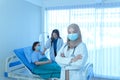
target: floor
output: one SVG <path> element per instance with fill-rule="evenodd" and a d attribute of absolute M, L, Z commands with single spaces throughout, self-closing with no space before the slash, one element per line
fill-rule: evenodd
<path fill-rule="evenodd" d="M 0 80 L 15 80 L 17 79 L 10 78 L 6 78 L 2 77 L 1 79 L 0 77 Z"/>
<path fill-rule="evenodd" d="M 95 77 L 97 78 L 93 78 L 92 80 L 120 80 L 120 79 L 111 79 L 99 78 Z M 9 78 L 1 77 L 0 80 L 15 80 L 17 79 Z"/>

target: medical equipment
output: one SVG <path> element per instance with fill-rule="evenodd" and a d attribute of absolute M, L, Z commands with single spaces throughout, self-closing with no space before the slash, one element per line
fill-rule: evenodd
<path fill-rule="evenodd" d="M 24 51 L 24 49 L 28 47 L 16 49 L 15 48 L 14 53 L 16 54 L 11 56 L 6 59 L 5 70 L 4 76 L 6 77 L 15 78 L 18 80 L 45 80 L 43 79 L 39 76 L 35 74 L 33 74 L 31 70 L 34 66 L 30 63 L 29 62 L 26 57 Z M 82 79 L 85 80 L 91 80 L 93 76 L 93 65 L 89 63 L 83 68 L 83 73 L 82 74 L 84 78 Z"/>
<path fill-rule="evenodd" d="M 5 74 L 4 72 L 5 77 L 16 78 L 18 80 L 45 80 L 41 78 L 40 77 L 40 76 L 33 74 L 31 70 L 33 66 L 33 65 L 30 64 L 25 56 L 24 52 L 24 48 L 19 48 L 21 49 L 15 49 L 14 51 L 15 55 L 11 56 L 6 59 L 6 61 Z M 25 48 L 27 48 L 26 46 Z"/>

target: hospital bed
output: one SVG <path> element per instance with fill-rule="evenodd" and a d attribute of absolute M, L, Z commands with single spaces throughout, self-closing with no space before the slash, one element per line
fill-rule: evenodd
<path fill-rule="evenodd" d="M 25 47 L 23 48 L 15 49 L 14 51 L 15 55 L 13 55 L 7 58 L 6 60 L 5 69 L 4 76 L 6 77 L 15 78 L 17 80 L 45 80 L 43 79 L 39 76 L 35 74 L 31 73 L 33 72 L 31 71 L 34 66 L 30 63 L 29 62 L 28 60 L 29 56 L 28 54 L 27 57 L 24 51 L 26 48 L 28 52 L 30 55 L 31 49 L 31 47 Z M 93 65 L 89 63 L 88 64 L 87 63 L 83 69 L 82 68 L 82 72 L 83 78 L 81 79 L 86 80 L 92 80 L 93 75 L 94 77 L 93 72 Z M 29 50 L 30 48 L 30 52 Z"/>

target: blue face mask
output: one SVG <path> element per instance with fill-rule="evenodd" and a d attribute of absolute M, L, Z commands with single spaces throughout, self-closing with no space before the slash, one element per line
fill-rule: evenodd
<path fill-rule="evenodd" d="M 36 50 L 40 51 L 39 50 L 42 48 L 40 46 L 36 46 Z"/>
<path fill-rule="evenodd" d="M 76 33 L 71 33 L 73 34 L 68 34 L 68 36 L 67 36 L 69 40 L 74 41 L 78 38 L 78 34 Z"/>

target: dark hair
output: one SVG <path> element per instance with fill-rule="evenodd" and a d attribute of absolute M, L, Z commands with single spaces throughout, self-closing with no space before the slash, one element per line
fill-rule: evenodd
<path fill-rule="evenodd" d="M 33 52 L 35 50 L 35 46 L 41 42 L 37 41 L 33 43 L 32 48 Z"/>
<path fill-rule="evenodd" d="M 59 39 L 60 37 L 61 39 L 59 32 L 59 30 L 58 29 L 54 29 L 51 34 L 51 46 L 54 39 L 53 34 L 54 33 L 56 33 Z"/>

